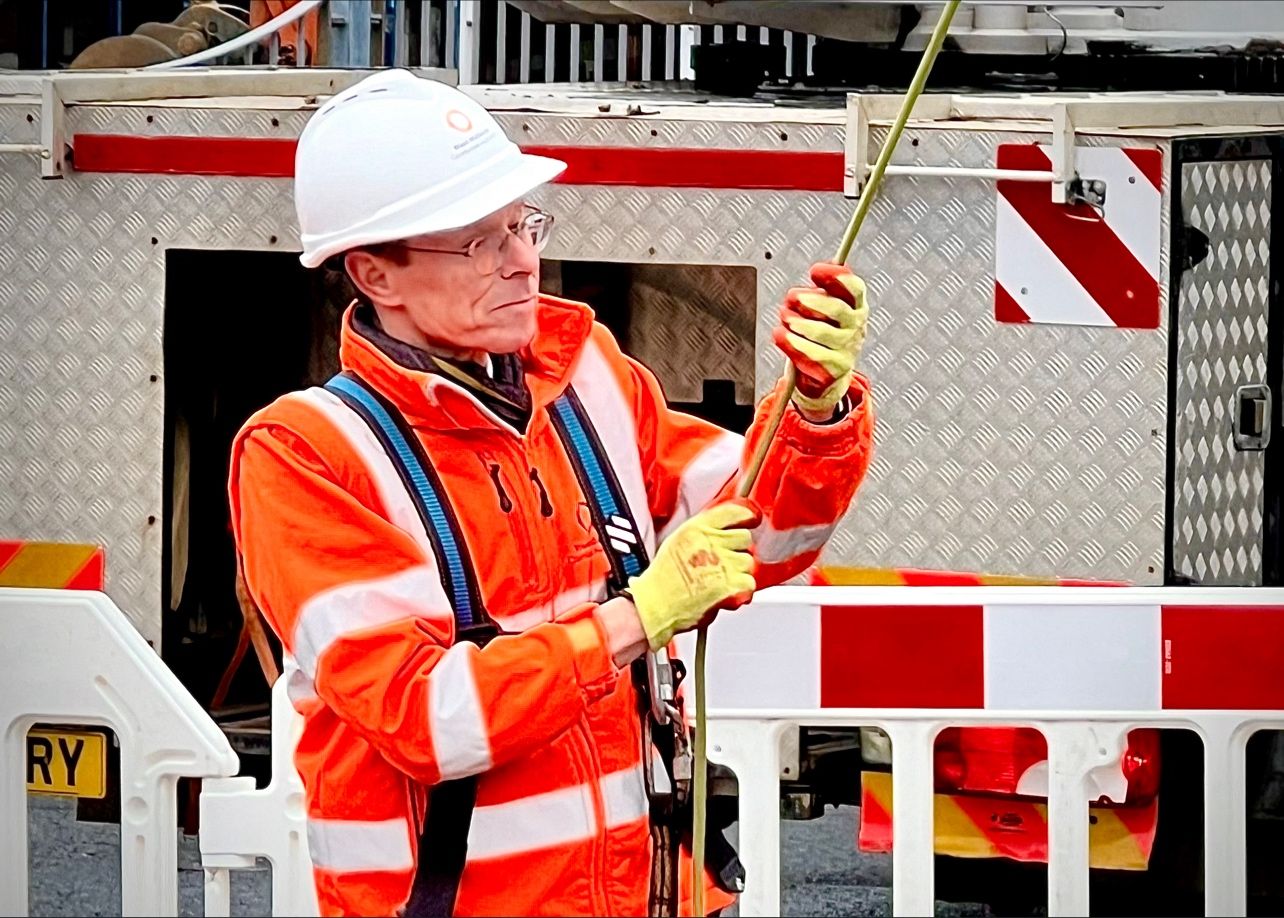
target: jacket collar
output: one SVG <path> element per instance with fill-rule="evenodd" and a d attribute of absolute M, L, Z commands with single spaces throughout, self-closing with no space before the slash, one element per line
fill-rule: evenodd
<path fill-rule="evenodd" d="M 444 430 L 454 428 L 501 428 L 521 437 L 521 433 L 491 412 L 467 387 L 440 374 L 404 365 L 353 326 L 357 305 L 351 305 L 343 317 L 339 354 L 341 367 L 358 375 L 397 407 L 412 426 Z M 520 355 L 531 396 L 533 416 L 563 393 L 569 382 L 593 326 L 594 314 L 586 304 L 540 294 L 537 309 L 537 332 L 534 340 Z"/>

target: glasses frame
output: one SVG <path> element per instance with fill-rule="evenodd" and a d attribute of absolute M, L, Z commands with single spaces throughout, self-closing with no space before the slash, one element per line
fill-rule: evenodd
<path fill-rule="evenodd" d="M 555 216 L 532 205 L 522 204 L 527 211 L 517 222 L 515 230 L 512 226 L 506 226 L 499 244 L 498 253 L 501 258 L 511 238 L 523 238 L 524 232 L 529 243 L 538 254 L 544 250 L 551 235 Z M 410 251 L 452 255 L 470 258 L 480 274 L 484 276 L 494 273 L 499 270 L 499 265 L 490 271 L 483 270 L 477 254 L 481 247 L 495 237 L 491 235 L 478 237 L 462 249 L 446 249 L 412 245 L 402 242 L 397 243 L 398 247 Z M 542 228 L 543 234 L 537 238 L 532 238 L 535 228 Z"/>

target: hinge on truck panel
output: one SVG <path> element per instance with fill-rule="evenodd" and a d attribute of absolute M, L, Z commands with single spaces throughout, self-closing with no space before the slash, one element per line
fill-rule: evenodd
<path fill-rule="evenodd" d="M 1210 241 L 1209 236 L 1197 227 L 1184 222 L 1180 229 L 1180 234 L 1177 238 L 1177 249 L 1173 254 L 1183 272 L 1192 269 L 1204 261 L 1210 250 Z"/>
<path fill-rule="evenodd" d="M 1098 213 L 1104 217 L 1103 211 L 1106 200 L 1107 185 L 1104 180 L 1096 179 L 1087 179 L 1077 175 L 1066 183 L 1066 203 L 1071 205 L 1078 204 L 1085 204 L 1094 208 Z"/>
<path fill-rule="evenodd" d="M 65 129 L 65 108 L 57 80 L 51 78 L 45 82 L 42 89 L 41 136 L 40 140 L 41 176 L 46 179 L 59 179 L 63 177 L 67 153 Z"/>

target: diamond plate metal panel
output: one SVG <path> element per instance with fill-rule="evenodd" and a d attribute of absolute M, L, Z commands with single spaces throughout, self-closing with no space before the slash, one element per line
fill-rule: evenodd
<path fill-rule="evenodd" d="M 161 622 L 162 510 L 164 394 L 162 349 L 166 248 L 290 248 L 268 241 L 297 239 L 289 181 L 72 174 L 61 181 L 42 181 L 34 163 L 21 156 L 0 156 L 0 484 L 0 532 L 11 538 L 92 542 L 107 546 L 107 589 L 145 637 L 159 647 Z"/>
<path fill-rule="evenodd" d="M 633 270 L 630 291 L 630 341 L 633 354 L 661 378 L 667 399 L 680 402 L 701 402 L 705 380 L 726 380 L 735 383 L 735 398 L 740 405 L 753 403 L 754 334 L 757 298 L 756 273 L 753 268 L 729 266 L 641 265 Z"/>
<path fill-rule="evenodd" d="M 1179 292 L 1177 327 L 1175 462 L 1173 486 L 1173 560 L 1175 570 L 1210 586 L 1262 584 L 1263 502 L 1266 452 L 1239 452 L 1233 444 L 1232 419 L 1236 387 L 1266 382 L 1269 297 L 1271 168 L 1269 160 L 1183 164 L 1182 211 L 1188 224 L 1207 234 L 1211 245 L 1206 259 L 1184 274 Z"/>
<path fill-rule="evenodd" d="M 506 132 L 519 143 L 586 146 L 592 145 L 697 148 L 799 150 L 843 152 L 843 135 L 841 126 L 787 120 L 756 122 L 681 120 L 641 116 L 627 117 L 613 116 L 591 117 L 570 115 L 502 112 L 496 115 Z"/>
<path fill-rule="evenodd" d="M 994 204 L 993 184 L 970 179 L 890 178 L 870 215 L 851 262 L 869 281 L 872 301 L 870 342 L 862 360 L 875 386 L 879 420 L 874 463 L 857 501 L 827 549 L 824 563 L 924 567 L 1160 582 L 1164 555 L 1167 334 L 1090 328 L 1000 326 L 992 320 Z M 755 390 L 766 392 L 783 370 L 769 337 L 783 290 L 805 278 L 809 263 L 832 256 L 853 204 L 839 194 L 550 186 L 543 204 L 575 218 L 562 222 L 547 254 L 553 258 L 661 263 L 749 264 L 758 269 Z M 992 166 L 997 144 L 1041 140 L 1038 134 L 923 129 L 907 132 L 897 159 L 947 165 Z M 557 139 L 538 137 L 535 142 L 581 143 L 572 119 L 560 123 Z M 713 123 L 702 134 L 711 146 L 731 145 Z M 669 332 L 657 321 L 655 353 Z M 1108 138 L 1084 138 L 1085 143 L 1105 145 Z M 1168 276 L 1165 248 L 1160 276 Z"/>
<path fill-rule="evenodd" d="M 998 325 L 992 318 L 994 209 L 993 184 L 974 180 L 902 179 L 890 181 L 874 208 L 851 262 L 871 282 L 871 343 L 863 362 L 876 387 L 880 429 L 870 479 L 830 553 L 844 564 L 870 557 L 877 563 L 1155 582 L 1162 576 L 1167 346 L 1165 333 L 1096 329 Z M 932 164 L 991 166 L 998 143 L 1034 140 L 1028 136 L 956 131 L 921 131 L 904 140 L 897 157 Z"/>
<path fill-rule="evenodd" d="M 69 134 L 84 133 L 125 134 L 138 136 L 267 137 L 297 138 L 313 110 L 287 107 L 292 101 L 264 99 L 260 107 L 220 107 L 202 108 L 187 104 L 159 104 L 144 102 L 107 105 L 72 105 L 67 108 L 67 128 Z"/>
<path fill-rule="evenodd" d="M 39 105 L 32 101 L 0 99 L 0 144 L 15 143 L 39 143 Z"/>
<path fill-rule="evenodd" d="M 875 463 L 859 500 L 829 549 L 826 562 L 925 566 L 1153 581 L 1162 562 L 1166 344 L 1162 335 L 1111 330 L 1001 327 L 991 321 L 993 190 L 981 181 L 894 179 L 873 211 L 852 263 L 869 279 L 874 311 L 865 367 L 874 381 L 880 419 Z M 21 157 L 0 157 L 0 531 L 9 537 L 98 542 L 108 546 L 108 589 L 147 638 L 159 641 L 162 549 L 163 415 L 162 338 L 166 248 L 291 249 L 297 237 L 288 181 L 73 174 L 61 181 L 40 181 L 35 165 Z M 562 217 L 547 254 L 549 258 L 749 267 L 756 271 L 755 384 L 758 395 L 768 389 L 782 368 L 769 340 L 779 298 L 815 260 L 831 256 L 853 204 L 839 194 L 549 186 L 541 199 Z M 629 144 L 642 134 L 649 143 L 687 146 L 842 149 L 841 125 L 566 118 L 505 113 L 512 134 L 535 143 Z M 997 143 L 1036 139 L 1037 135 L 916 130 L 919 161 L 988 165 Z M 166 108 L 162 127 L 173 133 L 271 134 L 270 112 Z M 70 111 L 70 130 L 160 131 L 143 106 L 77 106 Z M 716 334 L 729 361 L 740 362 L 749 333 L 728 320 Z M 653 361 L 674 343 L 656 333 L 636 346 Z M 283 119 L 281 133 L 290 137 L 302 122 Z"/>
<path fill-rule="evenodd" d="M 0 96 L 9 97 L 25 95 L 39 97 L 43 79 L 43 72 L 31 71 L 2 71 L 0 75 Z"/>

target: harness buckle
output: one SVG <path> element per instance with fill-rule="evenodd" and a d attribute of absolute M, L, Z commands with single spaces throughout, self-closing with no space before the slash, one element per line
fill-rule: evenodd
<path fill-rule="evenodd" d="M 646 655 L 648 686 L 650 693 L 651 716 L 657 724 L 663 726 L 680 720 L 680 713 L 677 708 L 677 681 L 674 668 L 665 647 L 656 651 L 650 652 Z"/>

